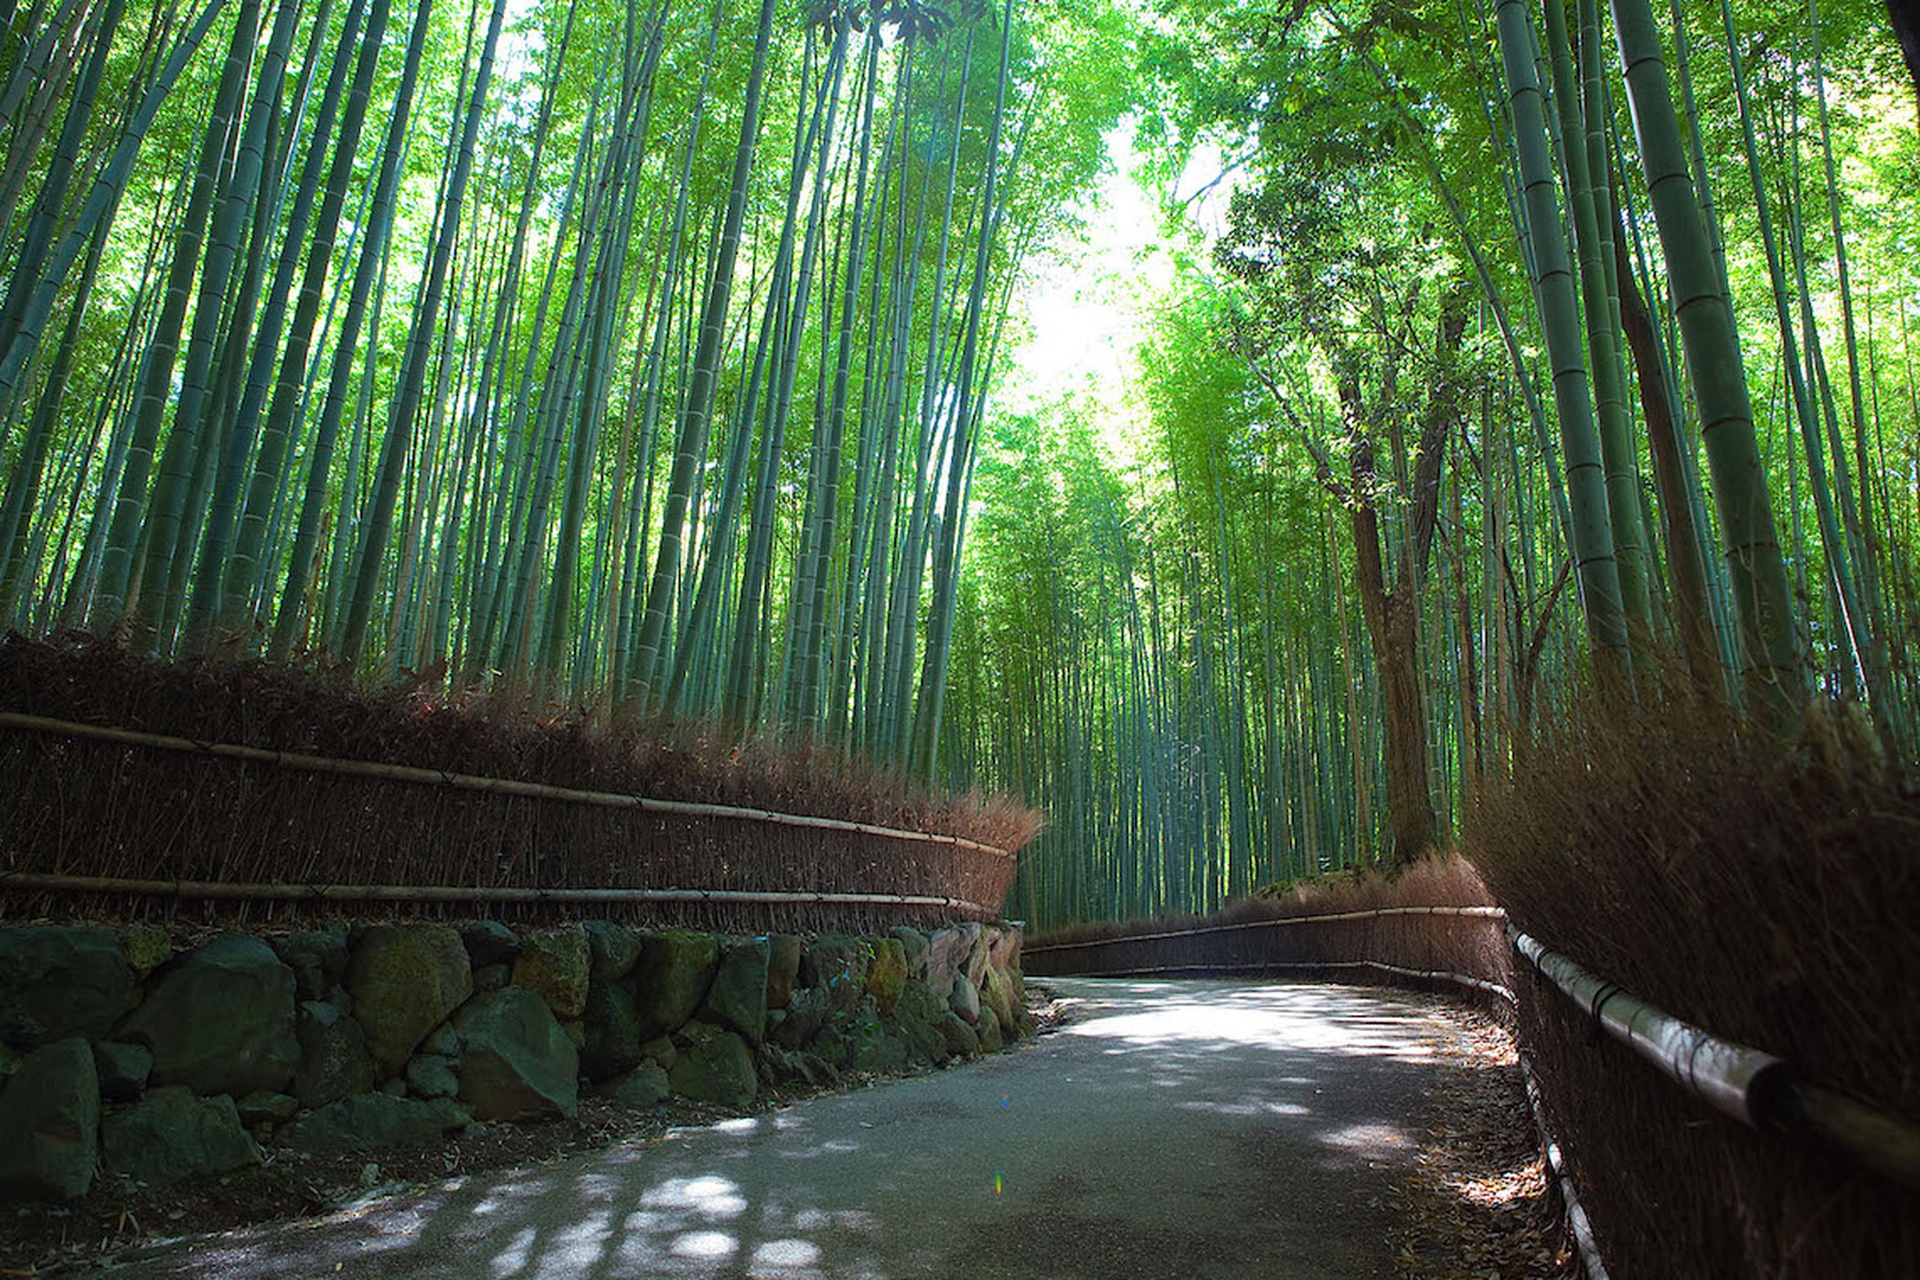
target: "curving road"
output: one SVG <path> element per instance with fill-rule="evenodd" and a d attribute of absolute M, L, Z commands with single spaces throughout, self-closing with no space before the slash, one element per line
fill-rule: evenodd
<path fill-rule="evenodd" d="M 115 1270 L 117 1276 L 472 1278 L 476 1280 L 597 1280 L 616 1277 L 1312 1277 L 1318 1280 L 1391 1276 L 1395 1223 L 1389 1191 L 1413 1156 L 1427 1088 L 1460 1065 L 1460 1031 L 1441 1004 L 1349 986 L 1048 979 L 1061 994 L 1082 1001 L 1075 1022 L 1013 1052 L 963 1067 L 610 1149 L 531 1171 L 504 1171 L 411 1190 L 325 1219 L 218 1239 Z"/>

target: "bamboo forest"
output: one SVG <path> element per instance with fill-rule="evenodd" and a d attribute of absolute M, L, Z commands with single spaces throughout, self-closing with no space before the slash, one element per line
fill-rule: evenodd
<path fill-rule="evenodd" d="M 1707 688 L 1784 738 L 1818 690 L 1889 755 L 1910 756 L 1920 732 L 1913 558 L 1920 535 L 1920 154 L 1912 9 L 1868 0 L 1286 2 L 549 0 L 4 0 L 0 49 L 0 620 L 23 637 L 90 636 L 165 662 L 239 658 L 347 669 L 364 685 L 519 691 L 536 707 L 618 723 L 708 724 L 722 740 L 816 743 L 910 783 L 1013 794 L 1048 812 L 1008 903 L 1034 926 L 1212 909 L 1261 887 L 1352 865 L 1403 863 L 1452 840 L 1490 777 L 1514 773 L 1595 687 L 1625 699 Z"/>

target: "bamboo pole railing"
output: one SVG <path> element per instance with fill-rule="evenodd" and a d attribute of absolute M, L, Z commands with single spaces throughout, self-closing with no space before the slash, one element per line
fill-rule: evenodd
<path fill-rule="evenodd" d="M 0 712 L 0 728 L 239 761 L 311 773 L 409 783 L 478 793 L 550 800 L 669 816 L 735 820 L 942 845 L 1014 859 L 1013 851 L 960 836 L 899 829 L 861 822 L 710 803 L 667 800 L 634 794 L 560 787 L 526 781 L 483 777 L 444 770 L 371 761 L 348 760 L 79 723 L 18 713 Z"/>
<path fill-rule="evenodd" d="M 1497 906 L 1396 906 L 1342 912 L 1272 918 L 1265 920 L 1197 926 L 1189 929 L 1147 934 L 1124 934 L 1088 940 L 1024 948 L 1023 954 L 1029 955 L 1220 933 L 1399 916 L 1432 916 L 1481 918 L 1503 920 L 1507 917 L 1504 909 Z"/>
<path fill-rule="evenodd" d="M 473 886 L 418 886 L 330 884 L 272 884 L 179 880 L 150 880 L 43 873 L 0 871 L 0 888 L 63 892 L 88 892 L 201 900 L 280 902 L 478 904 L 657 904 L 895 906 L 936 908 L 959 911 L 989 919 L 998 914 L 989 907 L 964 899 L 944 896 L 820 891 L 766 891 L 664 888 L 530 888 Z"/>
<path fill-rule="evenodd" d="M 1559 1188 L 1569 1228 L 1588 1280 L 1610 1280 L 1591 1222 L 1580 1199 L 1572 1174 L 1548 1122 L 1543 1095 L 1530 1062 L 1525 1054 L 1519 1054 L 1518 1058 L 1530 1107 L 1537 1130 L 1541 1136 L 1549 1169 Z"/>
<path fill-rule="evenodd" d="M 1680 1087 L 1722 1113 L 1753 1127 L 1760 1127 L 1768 1111 L 1766 1096 L 1788 1070 L 1785 1061 L 1775 1055 L 1721 1038 L 1670 1015 L 1594 974 L 1510 925 L 1505 932 L 1517 951 L 1568 998 L 1589 1014 L 1599 1028 L 1634 1051 Z"/>
<path fill-rule="evenodd" d="M 1773 1054 L 1718 1037 L 1650 1005 L 1509 925 L 1506 932 L 1517 950 L 1566 997 L 1589 1011 L 1600 1029 L 1631 1048 L 1678 1085 L 1717 1110 L 1748 1125 L 1814 1141 L 1840 1153 L 1913 1190 L 1920 1190 L 1920 1127 L 1830 1088 L 1800 1080 L 1790 1064 Z"/>
<path fill-rule="evenodd" d="M 1103 976 L 1130 978 L 1166 975 L 1254 975 L 1282 971 L 1307 971 L 1367 969 L 1407 978 L 1450 983 L 1492 995 L 1509 1003 L 1516 1003 L 1515 994 L 1504 985 L 1469 975 L 1442 970 L 1412 968 L 1367 959 L 1336 961 L 1269 961 L 1224 965 L 1183 965 L 1132 967 Z M 1022 947 L 1023 957 L 1031 953 L 1029 948 Z"/>

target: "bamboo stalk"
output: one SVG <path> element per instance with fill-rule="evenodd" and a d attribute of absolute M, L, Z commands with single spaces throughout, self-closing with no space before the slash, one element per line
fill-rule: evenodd
<path fill-rule="evenodd" d="M 964 899 L 937 896 L 864 893 L 762 891 L 666 888 L 526 888 L 470 886 L 304 885 L 132 879 L 25 872 L 0 872 L 0 888 L 60 892 L 94 892 L 145 896 L 238 901 L 448 903 L 525 903 L 529 904 L 662 903 L 756 905 L 877 905 L 949 909 L 991 920 L 999 915 L 992 909 Z"/>
<path fill-rule="evenodd" d="M 1023 947 L 1023 955 L 1174 938 L 1197 936 L 1203 934 L 1397 916 L 1443 916 L 1480 918 L 1505 920 L 1505 909 L 1495 906 L 1398 906 L 1337 913 L 1298 916 L 1251 922 L 1202 926 L 1193 929 L 1150 934 L 1124 935 L 1088 941 Z M 0 725 L 4 725 L 5 717 L 0 715 Z"/>
<path fill-rule="evenodd" d="M 670 816 L 729 819 L 943 845 L 1015 859 L 1013 851 L 959 836 L 905 830 L 858 822 L 709 803 L 666 800 L 631 794 L 566 788 L 518 780 L 489 778 L 435 769 L 368 761 L 346 760 L 77 723 L 11 712 L 0 712 L 0 728 L 51 734 L 256 763 L 314 773 L 448 787 L 455 790 L 561 801 Z"/>

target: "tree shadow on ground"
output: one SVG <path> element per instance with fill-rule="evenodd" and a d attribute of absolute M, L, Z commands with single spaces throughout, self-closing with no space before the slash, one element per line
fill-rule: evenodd
<path fill-rule="evenodd" d="M 317 1221 L 217 1238 L 131 1264 L 125 1276 L 292 1277 L 473 1277 L 488 1280 L 610 1280 L 614 1277 L 870 1277 L 893 1276 L 1367 1277 L 1393 1274 L 1397 1187 L 1416 1165 L 1430 1091 L 1451 1074 L 1483 1069 L 1459 1048 L 1460 1028 L 1435 1001 L 1326 985 L 1067 982 L 1082 1006 L 1074 1023 L 1026 1048 L 957 1069 L 621 1146 L 543 1167 L 440 1183 L 370 1202 Z"/>

